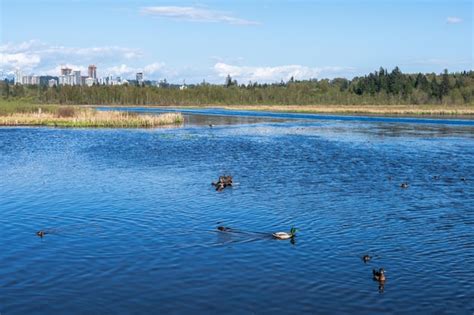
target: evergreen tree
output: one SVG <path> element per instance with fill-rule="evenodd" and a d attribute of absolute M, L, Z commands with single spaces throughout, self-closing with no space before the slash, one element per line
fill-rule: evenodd
<path fill-rule="evenodd" d="M 445 69 L 443 74 L 441 83 L 439 87 L 439 92 L 441 96 L 445 96 L 448 95 L 450 89 L 450 85 L 448 71 L 449 70 Z"/>

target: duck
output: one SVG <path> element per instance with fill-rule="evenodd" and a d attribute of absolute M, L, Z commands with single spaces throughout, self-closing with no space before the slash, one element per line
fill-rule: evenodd
<path fill-rule="evenodd" d="M 408 188 L 409 184 L 408 186 L 408 183 L 405 182 L 401 184 L 400 187 L 404 189 Z"/>
<path fill-rule="evenodd" d="M 212 128 L 215 126 L 213 124 L 209 124 L 209 127 Z"/>
<path fill-rule="evenodd" d="M 384 269 L 382 268 L 381 267 L 378 271 L 375 269 L 373 269 L 373 279 L 380 282 L 384 282 L 386 280 L 385 273 Z"/>
<path fill-rule="evenodd" d="M 37 232 L 36 231 L 36 235 L 42 238 L 47 234 L 45 231 L 41 230 Z"/>
<path fill-rule="evenodd" d="M 363 256 L 362 259 L 364 263 L 366 263 L 372 259 L 372 257 L 367 254 Z"/>
<path fill-rule="evenodd" d="M 231 228 L 223 226 L 219 226 L 216 228 L 220 231 L 224 232 L 231 231 Z"/>
<path fill-rule="evenodd" d="M 296 234 L 297 229 L 293 227 L 292 226 L 289 233 L 287 232 L 278 232 L 272 233 L 272 235 L 274 238 L 283 240 L 293 238 Z"/>
<path fill-rule="evenodd" d="M 466 181 L 466 178 L 465 177 L 461 177 L 460 180 L 462 181 Z"/>

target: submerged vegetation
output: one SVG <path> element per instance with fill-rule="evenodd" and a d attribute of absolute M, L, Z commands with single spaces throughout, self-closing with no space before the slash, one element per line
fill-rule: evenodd
<path fill-rule="evenodd" d="M 289 105 L 298 106 L 317 105 L 324 106 L 335 105 L 340 106 L 395 105 L 432 105 L 452 107 L 466 106 L 474 108 L 474 70 L 454 73 L 430 74 L 405 74 L 397 67 L 391 71 L 382 68 L 365 76 L 356 77 L 350 80 L 344 78 L 326 79 L 315 79 L 299 81 L 292 78 L 286 82 L 270 84 L 260 84 L 256 82 L 241 84 L 229 77 L 224 85 L 205 84 L 189 85 L 184 90 L 172 85 L 162 84 L 158 87 L 154 85 L 130 85 L 114 86 L 96 85 L 91 87 L 83 86 L 57 86 L 52 87 L 32 85 L 14 85 L 9 81 L 0 81 L 0 97 L 6 100 L 16 100 L 27 99 L 33 103 L 44 104 L 103 105 L 151 105 L 174 106 L 233 105 Z"/>
<path fill-rule="evenodd" d="M 40 106 L 17 104 L 9 104 L 3 101 L 0 105 L 0 126 L 42 126 L 75 127 L 134 128 L 149 128 L 183 123 L 184 119 L 180 113 L 168 113 L 157 115 L 147 115 L 116 111 L 98 111 L 92 108 L 73 106 Z"/>

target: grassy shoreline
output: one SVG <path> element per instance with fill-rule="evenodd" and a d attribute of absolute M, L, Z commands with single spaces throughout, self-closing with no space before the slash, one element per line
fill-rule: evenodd
<path fill-rule="evenodd" d="M 184 118 L 181 113 L 166 113 L 158 115 L 132 113 L 117 111 L 98 111 L 89 107 L 72 106 L 36 105 L 10 104 L 10 107 L 2 107 L 0 113 L 0 126 L 39 126 L 62 127 L 87 128 L 151 128 L 180 125 L 184 122 Z"/>

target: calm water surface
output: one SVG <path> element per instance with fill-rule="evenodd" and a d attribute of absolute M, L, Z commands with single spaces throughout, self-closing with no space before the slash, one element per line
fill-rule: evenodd
<path fill-rule="evenodd" d="M 187 124 L 182 128 L 143 130 L 29 128 L 0 128 L 0 314 L 102 314 L 177 313 L 247 314 L 348 313 L 378 314 L 399 313 L 473 314 L 474 310 L 474 124 L 467 122 L 365 119 L 283 116 L 252 117 L 237 112 L 225 117 L 211 110 L 207 113 L 187 113 Z M 209 183 L 224 173 L 234 175 L 235 187 L 218 194 Z M 292 225 L 300 229 L 294 242 L 273 240 L 269 233 L 289 230 Z M 385 267 L 388 279 L 383 290 L 372 280 L 371 269 Z M 217 225 L 233 226 L 238 232 L 223 233 L 216 230 Z M 365 265 L 360 259 L 366 252 L 375 257 Z M 49 232 L 43 239 L 34 235 L 40 228 Z M 407 190 L 399 188 L 402 181 L 411 184 Z"/>

